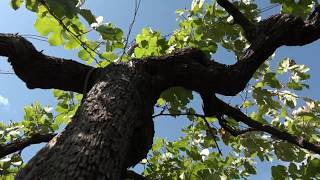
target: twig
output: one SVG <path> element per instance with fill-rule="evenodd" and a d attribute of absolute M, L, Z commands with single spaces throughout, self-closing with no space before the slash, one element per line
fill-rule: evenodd
<path fill-rule="evenodd" d="M 141 1 L 142 0 L 135 0 L 135 9 L 133 18 L 129 26 L 129 29 L 126 37 L 125 44 L 124 49 L 123 47 L 123 52 L 119 59 L 120 62 L 122 59 L 122 58 L 126 52 L 126 49 L 128 45 L 131 32 L 134 24 L 136 20 L 136 17 L 140 7 Z"/>
<path fill-rule="evenodd" d="M 14 75 L 16 73 L 10 72 L 1 72 L 0 70 L 0 74 L 9 75 Z"/>
<path fill-rule="evenodd" d="M 217 117 L 218 120 L 221 127 L 225 130 L 231 134 L 231 135 L 236 137 L 249 132 L 257 131 L 256 129 L 250 128 L 242 130 L 237 130 L 232 127 L 229 125 L 228 124 L 226 120 L 222 117 Z"/>
<path fill-rule="evenodd" d="M 64 24 L 62 19 L 60 19 L 52 12 L 51 11 L 45 0 L 42 0 L 40 1 L 43 6 L 45 6 L 45 7 L 51 16 L 54 17 L 62 27 L 64 29 L 76 40 L 77 40 L 80 45 L 94 60 L 97 64 L 99 66 L 101 66 L 100 62 L 92 55 L 90 51 L 94 52 L 95 53 L 100 56 L 101 56 L 101 54 L 90 47 L 78 37 L 78 35 L 74 33 Z"/>
<path fill-rule="evenodd" d="M 37 143 L 47 142 L 51 140 L 57 134 L 48 134 L 44 135 L 40 134 L 35 134 L 30 137 L 22 139 L 17 141 L 11 142 L 9 144 L 1 145 L 0 148 L 0 158 L 1 158 L 7 155 L 14 153 L 14 152 L 23 150 L 24 148 L 33 144 L 39 144 Z"/>
<path fill-rule="evenodd" d="M 220 155 L 223 156 L 223 155 L 218 143 L 217 142 L 215 136 L 215 134 L 212 127 L 211 127 L 209 122 L 207 120 L 205 116 L 203 116 L 203 118 L 205 122 L 212 137 L 215 143 L 217 148 Z"/>
<path fill-rule="evenodd" d="M 204 115 L 191 113 L 179 113 L 175 114 L 167 113 L 158 113 L 160 114 L 153 115 L 152 118 L 155 118 L 159 116 L 191 116 L 200 117 L 204 117 Z"/>
<path fill-rule="evenodd" d="M 221 109 L 222 113 L 230 117 L 231 117 L 237 121 L 239 121 L 258 131 L 260 131 L 268 133 L 280 139 L 287 141 L 300 147 L 309 150 L 318 154 L 320 154 L 320 144 L 315 144 L 310 142 L 306 139 L 302 137 L 296 136 L 287 132 L 283 131 L 279 129 L 266 124 L 261 123 L 252 119 L 239 110 L 227 104 L 219 99 L 215 97 L 214 99 L 215 103 L 214 102 L 216 108 Z"/>
<path fill-rule="evenodd" d="M 221 150 L 215 138 L 215 135 L 212 128 L 204 115 L 191 113 L 187 113 L 173 114 L 168 113 L 168 114 L 162 112 L 158 114 L 151 117 L 154 118 L 160 116 L 189 116 L 189 115 L 203 118 L 205 122 L 212 137 L 213 138 L 216 145 L 219 153 L 222 156 L 223 155 Z"/>
<path fill-rule="evenodd" d="M 263 13 L 272 9 L 281 5 L 277 3 L 269 6 L 267 6 L 258 10 L 259 14 Z"/>

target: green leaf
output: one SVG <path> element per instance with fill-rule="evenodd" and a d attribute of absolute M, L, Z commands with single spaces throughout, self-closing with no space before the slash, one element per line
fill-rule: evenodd
<path fill-rule="evenodd" d="M 310 160 L 308 163 L 308 165 L 306 171 L 306 176 L 309 177 L 313 177 L 317 175 L 320 175 L 320 159 L 312 159 L 314 160 Z"/>
<path fill-rule="evenodd" d="M 298 96 L 295 94 L 289 91 L 288 91 L 284 90 L 286 91 L 282 91 L 279 93 L 279 97 L 282 102 L 286 105 L 291 108 L 295 108 L 297 104 L 297 100 Z"/>
<path fill-rule="evenodd" d="M 38 17 L 34 25 L 37 31 L 43 36 L 49 36 L 48 39 L 49 44 L 53 46 L 56 46 L 61 45 L 64 43 L 64 39 L 62 35 L 63 30 L 64 31 L 57 21 L 52 17 L 46 14 L 46 12 L 47 11 L 43 9 L 38 13 Z M 45 13 L 45 16 L 42 15 L 44 15 Z"/>
<path fill-rule="evenodd" d="M 300 0 L 296 1 L 292 0 L 271 0 L 271 3 L 278 3 L 282 4 L 281 13 L 285 13 L 290 14 L 304 18 L 306 18 L 311 11 L 312 11 L 313 5 L 314 0 Z"/>
<path fill-rule="evenodd" d="M 87 62 L 87 64 L 91 64 L 96 56 L 96 52 L 92 50 L 96 50 L 97 46 L 98 46 L 97 42 L 91 41 L 85 42 L 86 46 L 85 47 L 87 48 L 82 48 L 78 53 L 78 57 Z"/>
<path fill-rule="evenodd" d="M 24 1 L 25 0 L 11 0 L 11 5 L 14 10 L 16 10 L 20 8 Z"/>
<path fill-rule="evenodd" d="M 203 0 L 193 0 L 192 3 L 191 7 L 191 11 L 193 14 L 197 14 L 202 7 L 205 1 Z"/>
<path fill-rule="evenodd" d="M 97 27 L 96 29 L 101 35 L 104 40 L 122 40 L 123 36 L 123 31 L 119 28 L 113 27 L 112 23 L 106 23 L 108 24 L 104 24 Z"/>
<path fill-rule="evenodd" d="M 61 31 L 60 33 L 56 32 L 57 33 L 51 33 L 53 34 L 49 35 L 48 41 L 51 46 L 58 46 L 63 44 L 64 42 L 64 40 L 62 36 Z"/>
<path fill-rule="evenodd" d="M 291 81 L 287 83 L 287 87 L 294 90 L 302 90 L 303 89 L 303 85 L 300 83 L 292 81 Z"/>
<path fill-rule="evenodd" d="M 110 62 L 111 62 L 117 59 L 119 57 L 117 55 L 110 51 L 106 52 L 107 51 L 103 52 L 100 56 L 100 58 L 104 59 Z"/>
<path fill-rule="evenodd" d="M 91 55 L 89 54 L 91 53 L 84 49 L 81 49 L 78 54 L 78 57 L 85 61 L 91 61 L 92 59 Z"/>
<path fill-rule="evenodd" d="M 264 78 L 263 82 L 264 80 L 268 85 L 269 83 L 270 87 L 274 88 L 279 89 L 282 87 L 279 81 L 277 80 L 276 75 L 275 73 L 269 72 L 265 74 Z"/>
<path fill-rule="evenodd" d="M 64 48 L 68 50 L 75 49 L 79 48 L 80 46 L 79 40 L 78 40 L 72 36 L 70 34 L 63 31 L 62 33 L 65 41 L 67 41 L 64 44 Z"/>
<path fill-rule="evenodd" d="M 36 29 L 42 36 L 46 36 L 51 32 L 61 31 L 61 27 L 60 29 L 59 26 L 58 22 L 52 18 L 48 18 L 44 17 L 42 18 L 38 18 L 35 23 L 35 25 L 34 25 Z"/>
<path fill-rule="evenodd" d="M 157 101 L 157 105 L 162 106 L 164 106 L 166 101 L 162 98 L 159 98 Z"/>
<path fill-rule="evenodd" d="M 256 168 L 250 163 L 246 161 L 245 163 L 244 161 L 244 166 L 247 172 L 251 174 L 256 174 Z"/>
<path fill-rule="evenodd" d="M 96 22 L 96 18 L 95 17 L 92 13 L 91 10 L 85 9 L 81 9 L 79 13 L 88 23 L 89 24 L 95 23 Z"/>
<path fill-rule="evenodd" d="M 33 12 L 37 12 L 38 10 L 38 8 L 39 4 L 40 4 L 38 0 L 26 0 L 26 8 L 31 11 Z"/>
<path fill-rule="evenodd" d="M 289 174 L 290 172 L 290 177 L 292 177 L 294 179 L 298 179 L 300 171 L 299 173 L 299 171 L 296 164 L 294 163 L 290 163 L 288 170 Z"/>
<path fill-rule="evenodd" d="M 161 93 L 160 97 L 170 104 L 169 111 L 170 113 L 175 114 L 179 113 L 179 112 L 187 107 L 185 107 L 193 98 L 192 91 L 184 89 L 185 88 L 179 87 L 174 87 L 176 88 L 171 88 Z"/>
<path fill-rule="evenodd" d="M 167 49 L 168 49 L 168 44 L 166 39 L 162 37 L 160 33 L 152 30 L 153 29 L 148 28 L 144 28 L 141 33 L 136 36 L 136 42 L 138 46 L 137 48 L 136 46 L 134 53 L 135 57 L 140 58 L 148 56 L 159 56 L 165 54 Z"/>
<path fill-rule="evenodd" d="M 197 152 L 194 148 L 190 148 L 192 149 L 186 150 L 186 154 L 194 160 L 201 160 L 202 157 L 198 151 Z"/>
<path fill-rule="evenodd" d="M 67 0 L 69 1 L 61 0 L 46 0 L 47 5 L 50 9 L 57 17 L 61 18 L 65 16 L 71 19 L 77 15 L 78 10 L 77 6 L 78 0 Z"/>
<path fill-rule="evenodd" d="M 164 144 L 164 140 L 161 138 L 156 138 L 155 142 L 152 147 L 152 151 L 159 151 L 160 149 Z"/>
<path fill-rule="evenodd" d="M 287 171 L 286 167 L 282 166 L 283 165 L 279 165 L 277 166 L 272 166 L 271 171 L 272 169 L 272 178 L 275 180 L 283 180 L 288 179 L 287 176 Z"/>
<path fill-rule="evenodd" d="M 299 163 L 305 159 L 305 153 L 298 148 L 297 148 L 291 144 L 286 142 L 277 142 L 279 143 L 274 143 L 274 147 L 275 153 L 279 160 L 285 161 L 288 162 L 297 162 Z"/>

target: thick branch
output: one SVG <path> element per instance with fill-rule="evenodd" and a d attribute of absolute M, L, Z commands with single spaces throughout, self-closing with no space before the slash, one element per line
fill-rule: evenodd
<path fill-rule="evenodd" d="M 36 144 L 44 142 L 48 142 L 57 134 L 49 134 L 43 135 L 39 134 L 35 134 L 31 136 L 32 137 L 22 139 L 17 141 L 12 142 L 8 144 L 2 145 L 0 147 L 0 158 L 18 151 L 22 150 L 27 147 L 33 144 Z"/>
<path fill-rule="evenodd" d="M 137 63 L 154 77 L 154 86 L 162 90 L 175 86 L 181 86 L 199 92 L 214 92 L 219 94 L 232 96 L 242 91 L 255 72 L 275 51 L 278 47 L 285 45 L 291 46 L 298 45 L 306 45 L 320 38 L 320 19 L 319 10 L 316 9 L 311 19 L 306 21 L 290 15 L 284 14 L 273 16 L 263 21 L 258 24 L 259 34 L 248 49 L 244 51 L 243 55 L 239 57 L 239 61 L 233 65 L 229 66 L 214 61 L 210 61 L 208 57 L 198 49 L 186 49 L 158 58 L 148 58 Z"/>
<path fill-rule="evenodd" d="M 274 52 L 278 48 L 283 45 L 290 46 L 300 46 L 305 45 L 311 43 L 320 38 L 320 20 L 319 11 L 320 10 L 316 9 L 312 20 L 303 21 L 302 19 L 287 14 L 281 15 L 277 15 L 270 18 L 264 21 L 259 24 L 259 35 L 255 41 L 252 44 L 249 49 L 246 50 L 238 62 L 230 67 L 234 73 L 236 78 L 234 79 L 237 81 L 244 81 L 245 85 L 251 78 L 254 73 Z"/>
<path fill-rule="evenodd" d="M 200 92 L 208 92 L 212 91 L 220 93 L 226 95 L 234 95 L 239 92 L 238 87 L 238 83 L 233 83 L 233 76 L 232 72 L 229 67 L 223 64 L 209 60 L 207 56 L 199 49 L 185 49 L 157 58 L 151 57 L 145 59 L 141 61 L 135 61 L 136 66 L 141 66 L 137 68 L 152 75 L 153 79 L 154 87 L 160 92 L 168 88 L 176 86 L 180 86 Z"/>
<path fill-rule="evenodd" d="M 9 58 L 8 60 L 12 65 L 14 70 L 18 77 L 26 83 L 27 87 L 31 89 L 36 88 L 48 89 L 52 88 L 83 93 L 85 77 L 92 67 L 84 65 L 72 60 L 68 60 L 44 55 L 40 52 L 38 52 L 32 44 L 21 36 L 12 34 L 4 34 L 0 33 L 0 56 L 5 56 Z"/>

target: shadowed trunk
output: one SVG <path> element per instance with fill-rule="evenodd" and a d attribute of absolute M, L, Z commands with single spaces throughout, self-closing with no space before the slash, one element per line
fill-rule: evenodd
<path fill-rule="evenodd" d="M 36 155 L 16 177 L 17 180 L 22 179 L 26 180 L 47 179 L 123 179 L 120 177 L 126 173 L 126 168 L 134 165 L 147 155 L 147 153 L 151 146 L 154 132 L 153 127 L 153 122 L 151 118 L 155 99 L 151 97 L 151 83 L 148 75 L 143 73 L 134 71 L 134 68 L 124 64 L 119 65 L 111 65 L 105 69 L 100 69 L 99 73 L 96 73 L 96 82 L 83 101 L 72 121 L 66 128 L 64 132 L 49 143 Z"/>

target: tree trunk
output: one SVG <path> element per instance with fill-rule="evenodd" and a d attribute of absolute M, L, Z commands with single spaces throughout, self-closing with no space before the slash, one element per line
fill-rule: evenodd
<path fill-rule="evenodd" d="M 41 150 L 37 154 L 16 176 L 17 180 L 57 179 L 61 180 L 66 179 L 122 179 L 128 167 L 133 166 L 146 156 L 151 147 L 154 133 L 153 122 L 151 118 L 154 103 L 156 99 L 152 94 L 151 83 L 149 75 L 137 71 L 128 64 L 109 65 L 98 73 L 95 84 L 84 99 L 81 105 L 72 120 L 63 133 L 51 141 Z"/>

